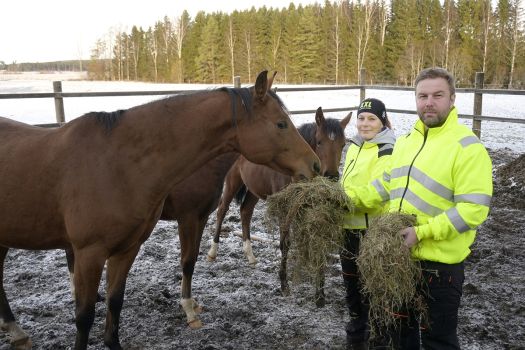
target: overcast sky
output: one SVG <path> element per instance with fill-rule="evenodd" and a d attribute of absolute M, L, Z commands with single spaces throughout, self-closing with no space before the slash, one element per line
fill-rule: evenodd
<path fill-rule="evenodd" d="M 3 1 L 0 7 L 0 60 L 8 64 L 15 62 L 41 62 L 82 58 L 88 59 L 97 39 L 104 38 L 113 28 L 129 33 L 133 25 L 142 26 L 145 30 L 166 16 L 172 19 L 178 17 L 185 8 L 193 18 L 198 11 L 212 12 L 217 11 L 229 13 L 235 10 L 243 10 L 264 5 L 268 7 L 280 8 L 287 7 L 291 1 L 297 5 L 315 3 L 315 0 L 192 0 L 149 0 L 138 2 L 131 0 L 91 0 L 87 1 L 71 0 L 18 0 L 14 1 Z"/>

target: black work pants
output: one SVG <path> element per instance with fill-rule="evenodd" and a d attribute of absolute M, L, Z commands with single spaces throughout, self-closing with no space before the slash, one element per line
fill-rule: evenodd
<path fill-rule="evenodd" d="M 365 231 L 363 230 L 345 230 L 345 245 L 343 250 L 340 255 L 344 282 L 346 293 L 346 303 L 349 309 L 350 316 L 350 320 L 346 326 L 347 340 L 347 344 L 358 344 L 368 340 L 369 335 L 368 316 L 368 301 L 366 297 L 361 294 L 360 274 L 357 267 L 356 261 L 359 251 L 360 241 Z"/>
<path fill-rule="evenodd" d="M 371 349 L 391 348 L 407 350 L 420 349 L 420 341 L 424 350 L 453 350 L 460 349 L 459 342 L 457 335 L 458 313 L 464 279 L 464 263 L 448 264 L 426 261 L 421 261 L 423 277 L 423 282 L 420 289 L 427 306 L 427 319 L 419 321 L 418 317 L 410 310 L 401 310 L 397 327 L 389 330 L 382 330 L 383 337 L 377 340 L 377 344 L 371 344 Z"/>

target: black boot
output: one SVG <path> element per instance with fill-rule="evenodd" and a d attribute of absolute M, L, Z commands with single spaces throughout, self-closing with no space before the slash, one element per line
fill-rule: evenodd
<path fill-rule="evenodd" d="M 369 348 L 368 343 L 366 340 L 365 342 L 355 343 L 347 343 L 347 350 L 368 350 Z"/>

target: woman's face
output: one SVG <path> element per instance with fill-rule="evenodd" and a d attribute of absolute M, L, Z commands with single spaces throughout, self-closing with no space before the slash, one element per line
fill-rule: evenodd
<path fill-rule="evenodd" d="M 363 112 L 358 115 L 356 124 L 359 135 L 365 140 L 370 140 L 376 136 L 382 129 L 383 125 L 379 118 L 373 114 L 369 112 Z"/>

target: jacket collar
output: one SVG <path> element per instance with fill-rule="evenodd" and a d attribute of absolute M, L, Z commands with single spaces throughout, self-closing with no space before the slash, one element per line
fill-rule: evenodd
<path fill-rule="evenodd" d="M 377 134 L 373 139 L 366 141 L 361 137 L 358 133 L 353 136 L 350 141 L 360 147 L 364 144 L 376 145 L 377 144 L 394 144 L 396 139 L 393 131 L 389 128 L 385 127 L 382 131 Z"/>

